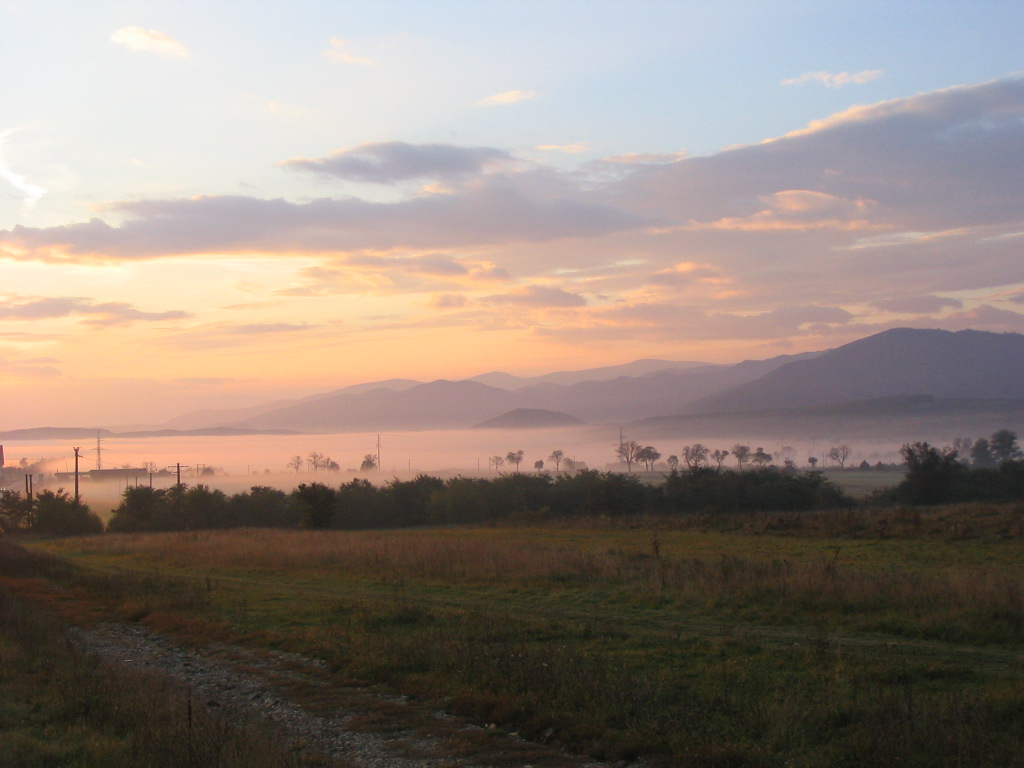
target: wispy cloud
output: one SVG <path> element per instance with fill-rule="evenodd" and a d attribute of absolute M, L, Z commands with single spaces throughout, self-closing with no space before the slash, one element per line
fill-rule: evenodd
<path fill-rule="evenodd" d="M 141 28 L 136 26 L 127 26 L 119 29 L 112 34 L 110 39 L 115 43 L 136 52 L 144 52 L 167 57 L 178 58 L 188 57 L 191 53 L 183 44 L 166 34 L 158 30 Z"/>
<path fill-rule="evenodd" d="M 111 206 L 130 219 L 117 227 L 97 218 L 85 223 L 45 229 L 20 227 L 0 234 L 0 253 L 12 258 L 63 261 L 79 259 L 141 259 L 183 254 L 305 251 L 309 253 L 401 248 L 447 248 L 511 242 L 532 242 L 604 234 L 618 230 L 638 228 L 650 223 L 642 217 L 583 198 L 550 199 L 533 195 L 499 179 L 492 183 L 480 183 L 457 194 L 424 196 L 392 203 L 376 203 L 353 198 L 337 199 L 324 198 L 304 203 L 230 196 L 124 202 Z"/>
<path fill-rule="evenodd" d="M 885 311 L 903 314 L 933 314 L 949 308 L 959 309 L 963 306 L 962 302 L 956 299 L 931 295 L 925 296 L 899 296 L 874 302 L 874 306 Z"/>
<path fill-rule="evenodd" d="M 584 142 L 577 142 L 579 143 L 565 144 L 562 145 L 552 144 L 537 145 L 536 149 L 542 151 L 556 151 L 571 154 L 577 154 L 585 152 L 589 150 L 588 144 Z"/>
<path fill-rule="evenodd" d="M 348 41 L 336 37 L 332 37 L 329 42 L 329 47 L 325 52 L 327 57 L 335 61 L 362 66 L 369 66 L 374 63 L 372 59 L 366 56 L 355 52 Z"/>
<path fill-rule="evenodd" d="M 535 98 L 538 95 L 536 91 L 530 90 L 510 90 L 488 96 L 476 102 L 477 106 L 497 106 L 508 105 Z"/>
<path fill-rule="evenodd" d="M 11 169 L 5 159 L 3 150 L 4 144 L 8 143 L 9 137 L 13 134 L 14 130 L 8 130 L 0 133 L 0 178 L 12 186 L 24 196 L 23 212 L 29 212 L 46 192 L 45 187 L 29 183 L 24 176 L 16 173 Z"/>
<path fill-rule="evenodd" d="M 818 83 L 830 88 L 835 88 L 853 84 L 864 84 L 880 78 L 884 75 L 884 70 L 865 70 L 854 73 L 844 71 L 836 73 L 825 71 L 817 71 L 804 73 L 797 77 L 782 80 L 781 84 L 786 86 L 799 85 L 807 83 Z"/>
<path fill-rule="evenodd" d="M 18 320 L 33 321 L 78 316 L 84 318 L 83 322 L 90 325 L 106 326 L 126 324 L 137 321 L 158 321 L 175 320 L 190 317 L 189 313 L 177 310 L 161 312 L 148 312 L 137 309 L 131 305 L 123 302 L 97 302 L 90 299 L 78 297 L 9 297 L 0 302 L 0 320 Z"/>
<path fill-rule="evenodd" d="M 529 285 L 520 287 L 506 293 L 486 297 L 485 301 L 495 304 L 501 304 L 539 308 L 560 308 L 585 306 L 587 302 L 584 297 L 579 294 L 556 287 L 535 285 Z"/>
<path fill-rule="evenodd" d="M 513 157 L 503 150 L 487 147 L 462 147 L 446 144 L 411 144 L 393 141 L 362 144 L 351 149 L 343 150 L 324 158 L 293 158 L 283 162 L 281 166 L 356 181 L 386 184 L 413 179 L 452 179 L 478 174 L 489 167 L 516 162 Z"/>

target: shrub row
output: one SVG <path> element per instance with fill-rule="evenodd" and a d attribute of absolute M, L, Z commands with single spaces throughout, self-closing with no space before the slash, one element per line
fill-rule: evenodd
<path fill-rule="evenodd" d="M 395 480 L 379 487 L 362 478 L 334 487 L 320 483 L 302 484 L 290 493 L 260 486 L 230 497 L 204 486 L 157 489 L 142 487 L 127 489 L 108 526 L 111 531 L 120 532 L 257 526 L 353 529 L 384 528 L 513 520 L 528 521 L 580 516 L 620 516 L 636 514 L 758 510 L 794 510 L 848 506 L 851 500 L 819 474 L 793 474 L 770 469 L 742 472 L 722 472 L 702 469 L 670 473 L 663 484 L 647 485 L 634 476 L 592 470 L 557 476 L 514 473 L 491 479 L 457 477 L 448 480 L 422 475 L 408 481 Z"/>

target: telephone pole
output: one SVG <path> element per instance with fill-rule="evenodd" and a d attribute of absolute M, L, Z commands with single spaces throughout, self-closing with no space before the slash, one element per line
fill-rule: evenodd
<path fill-rule="evenodd" d="M 75 467 L 75 505 L 78 506 L 80 501 L 79 484 L 79 469 L 80 447 L 74 447 Z"/>

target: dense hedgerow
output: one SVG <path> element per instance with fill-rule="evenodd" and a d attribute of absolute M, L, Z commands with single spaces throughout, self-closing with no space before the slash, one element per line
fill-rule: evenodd
<path fill-rule="evenodd" d="M 635 476 L 591 470 L 562 475 L 513 473 L 490 479 L 457 477 L 446 480 L 425 475 L 377 486 L 364 479 L 354 479 L 337 487 L 315 482 L 298 486 L 290 493 L 257 486 L 245 493 L 230 497 L 204 486 L 157 489 L 142 487 L 127 489 L 108 526 L 114 532 L 209 529 L 251 526 L 348 530 L 597 516 L 608 517 L 643 514 L 759 510 L 800 510 L 848 506 L 853 502 L 819 473 L 801 474 L 770 469 L 736 472 L 702 469 L 670 473 L 661 484 L 644 483 Z"/>
<path fill-rule="evenodd" d="M 904 445 L 901 450 L 907 469 L 905 479 L 893 489 L 877 494 L 873 500 L 882 503 L 891 502 L 916 505 L 928 505 L 969 502 L 993 502 L 1014 501 L 1024 498 L 1024 461 L 1011 459 L 994 466 L 981 465 L 969 466 L 961 461 L 956 452 L 950 449 L 939 449 L 923 441 Z"/>

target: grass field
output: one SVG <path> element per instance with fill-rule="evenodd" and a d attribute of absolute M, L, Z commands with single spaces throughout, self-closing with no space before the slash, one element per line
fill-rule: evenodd
<path fill-rule="evenodd" d="M 598 521 L 544 525 L 367 532 L 239 531 L 114 536 L 23 542 L 33 550 L 54 554 L 76 569 L 48 577 L 65 587 L 56 601 L 65 615 L 82 620 L 112 614 L 200 642 L 214 638 L 296 651 L 328 660 L 337 685 L 383 684 L 403 693 L 437 700 L 452 712 L 612 761 L 644 756 L 651 764 L 707 766 L 1024 765 L 1024 506 L 978 507 Z"/>

